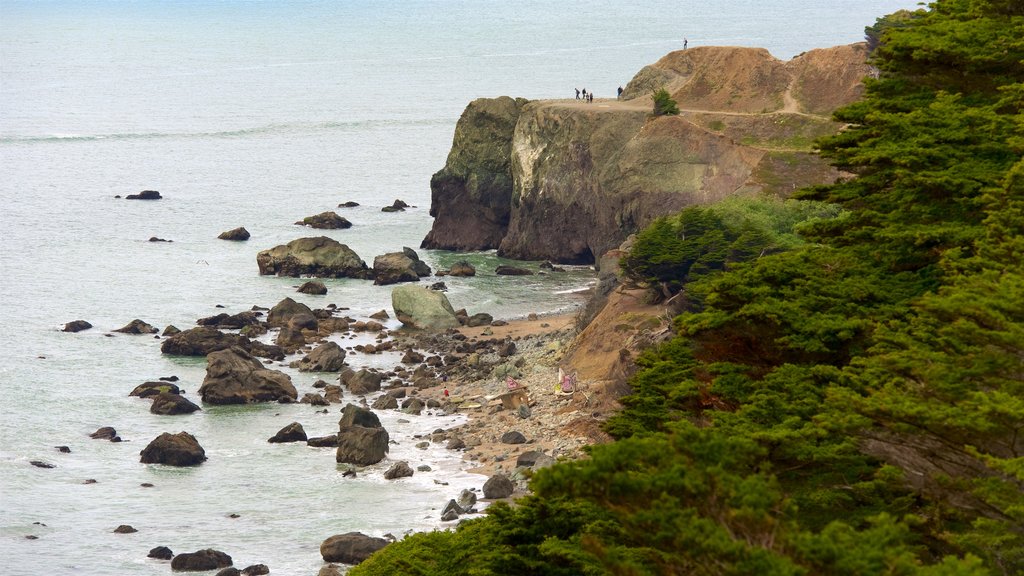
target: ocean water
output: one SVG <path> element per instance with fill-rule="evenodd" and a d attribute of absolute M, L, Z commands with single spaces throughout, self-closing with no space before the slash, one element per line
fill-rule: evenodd
<path fill-rule="evenodd" d="M 438 528 L 440 508 L 463 488 L 481 486 L 484 478 L 464 472 L 459 453 L 415 449 L 413 436 L 459 423 L 458 417 L 380 415 L 397 443 L 386 461 L 353 479 L 343 479 L 332 450 L 266 443 L 266 438 L 291 421 L 300 421 L 312 437 L 336 431 L 338 407 L 323 415 L 304 405 L 209 407 L 191 416 L 165 417 L 148 414 L 148 402 L 126 396 L 137 383 L 174 374 L 194 399 L 205 372 L 203 359 L 163 357 L 157 338 L 107 334 L 135 318 L 186 329 L 199 317 L 274 304 L 288 295 L 317 308 L 334 302 L 358 318 L 389 306 L 391 289 L 353 280 L 328 280 L 328 296 L 297 295 L 295 279 L 258 276 L 255 253 L 305 235 L 327 235 L 351 246 L 368 262 L 381 253 L 417 246 L 429 228 L 429 177 L 444 164 L 457 118 L 470 99 L 503 95 L 543 98 L 573 97 L 576 86 L 610 96 L 638 70 L 682 44 L 762 46 L 784 59 L 809 49 L 856 41 L 877 16 L 917 4 L 908 0 L 796 0 L 495 2 L 482 0 L 306 1 L 6 1 L 0 2 L 0 460 L 0 572 L 6 575 L 63 574 L 102 575 L 167 574 L 168 563 L 146 559 L 148 549 L 165 544 L 177 553 L 212 547 L 231 553 L 238 567 L 265 562 L 275 574 L 315 574 L 322 564 L 317 547 L 329 535 L 353 531 L 377 535 Z M 500 261 L 491 253 L 468 255 L 482 273 L 474 279 L 446 279 L 452 305 L 507 318 L 574 307 L 568 293 L 592 282 L 586 267 L 561 275 L 499 278 L 487 273 Z M 138 463 L 138 453 L 156 434 L 182 430 L 196 435 L 210 459 L 200 467 L 180 469 Z M 351 199 L 362 206 L 337 210 L 355 224 L 350 230 L 314 232 L 292 223 Z M 394 483 L 382 480 L 381 471 L 402 458 L 433 469 Z M 398 357 L 354 355 L 350 365 L 389 368 Z M 243 225 L 253 234 L 245 244 L 216 240 L 217 233 Z M 91 440 L 86 435 L 106 424 L 116 427 L 124 443 Z M 165 198 L 154 203 L 114 199 L 144 189 L 159 190 Z M 419 251 L 429 265 L 445 266 L 465 255 Z M 96 327 L 76 335 L 59 332 L 63 323 L 82 318 Z M 320 376 L 287 370 L 301 394 Z M 400 198 L 415 207 L 392 215 L 379 209 Z M 112 534 L 119 524 L 133 524 L 136 534 Z M 58 466 L 47 471 L 28 464 L 39 459 Z M 150 243 L 152 235 L 174 242 Z"/>

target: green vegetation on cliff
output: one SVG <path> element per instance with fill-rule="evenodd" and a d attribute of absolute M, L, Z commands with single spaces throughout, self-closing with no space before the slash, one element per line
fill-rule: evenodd
<path fill-rule="evenodd" d="M 711 258 L 694 249 L 715 243 L 680 241 L 679 230 L 689 228 L 727 238 L 743 225 L 708 209 L 661 221 L 631 255 L 643 275 L 701 293 L 699 304 L 676 319 L 677 337 L 646 354 L 621 412 L 607 426 L 618 441 L 591 449 L 591 458 L 539 471 L 531 484 L 535 493 L 512 506 L 496 503 L 485 518 L 464 523 L 454 532 L 415 535 L 378 553 L 351 574 L 904 574 L 967 575 L 1024 573 L 1024 159 L 1024 5 L 1011 0 L 938 0 L 928 9 L 883 30 L 875 56 L 880 76 L 868 82 L 866 99 L 837 113 L 851 128 L 821 143 L 823 153 L 856 178 L 803 192 L 800 197 L 842 207 L 839 217 L 813 220 L 796 228 L 805 242 L 788 244 L 776 253 L 723 257 L 719 244 Z M 693 263 L 718 271 L 692 283 Z M 664 255 L 671 266 L 655 266 Z"/>

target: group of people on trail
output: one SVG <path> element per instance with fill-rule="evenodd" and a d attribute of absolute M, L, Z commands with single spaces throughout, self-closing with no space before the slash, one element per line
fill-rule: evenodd
<path fill-rule="evenodd" d="M 581 99 L 586 102 L 593 102 L 593 92 L 588 93 L 588 92 L 584 87 L 581 95 L 581 90 L 578 88 L 575 89 L 576 95 L 576 99 L 579 100 Z"/>

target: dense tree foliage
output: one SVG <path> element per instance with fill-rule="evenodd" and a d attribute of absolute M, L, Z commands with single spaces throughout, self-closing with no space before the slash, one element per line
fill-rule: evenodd
<path fill-rule="evenodd" d="M 621 262 L 624 273 L 633 280 L 658 286 L 665 296 L 671 296 L 687 285 L 692 286 L 697 280 L 716 272 L 727 270 L 734 265 L 800 245 L 802 241 L 795 233 L 797 226 L 817 219 L 834 217 L 840 212 L 836 206 L 812 201 L 785 201 L 768 198 L 735 198 L 707 207 L 691 207 L 674 216 L 659 218 L 638 234 L 629 253 Z"/>
<path fill-rule="evenodd" d="M 656 264 L 660 245 L 677 265 L 656 274 L 680 274 L 686 290 L 700 284 L 701 306 L 676 318 L 677 337 L 645 355 L 622 412 L 607 424 L 617 442 L 592 448 L 590 458 L 539 471 L 531 484 L 535 493 L 512 506 L 497 503 L 486 518 L 463 523 L 457 531 L 415 535 L 375 555 L 352 574 L 1017 574 L 1024 573 L 1024 159 L 1024 4 L 1016 0 L 940 0 L 893 26 L 882 26 L 875 60 L 880 76 L 868 81 L 866 98 L 836 114 L 851 127 L 821 144 L 822 153 L 856 178 L 803 192 L 801 198 L 842 206 L 840 217 L 814 220 L 797 229 L 807 242 L 742 263 L 679 244 L 679 228 L 697 224 L 704 233 L 730 236 L 714 220 L 732 222 L 711 210 L 657 223 L 641 261 Z M 691 277 L 702 256 L 723 271 Z"/>
<path fill-rule="evenodd" d="M 678 115 L 680 112 L 676 102 L 671 96 L 668 91 L 663 88 L 654 92 L 652 96 L 653 100 L 653 112 L 655 116 L 672 115 Z"/>

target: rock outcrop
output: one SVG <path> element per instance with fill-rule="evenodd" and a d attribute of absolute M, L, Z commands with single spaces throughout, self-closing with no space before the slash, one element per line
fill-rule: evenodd
<path fill-rule="evenodd" d="M 150 413 L 161 415 L 172 415 L 189 414 L 199 410 L 201 408 L 189 400 L 176 393 L 168 392 L 163 392 L 153 397 L 153 402 L 150 408 Z"/>
<path fill-rule="evenodd" d="M 371 273 L 362 259 L 347 246 L 325 236 L 298 239 L 283 245 L 257 253 L 257 264 L 261 275 L 273 275 L 294 277 L 307 276 L 340 278 L 344 277 L 366 279 L 371 278 Z"/>
<path fill-rule="evenodd" d="M 343 410 L 342 417 L 339 423 L 339 430 L 337 441 L 336 462 L 341 463 L 346 463 L 364 466 L 375 464 L 383 460 L 389 450 L 389 435 L 380 423 L 376 415 L 369 411 L 349 403 Z"/>
<path fill-rule="evenodd" d="M 573 101 L 517 101 L 507 98 L 472 101 L 460 119 L 447 164 L 431 179 L 433 226 L 421 246 L 460 250 L 498 249 L 499 255 L 512 258 L 588 264 L 656 218 L 692 205 L 712 203 L 731 196 L 764 193 L 783 197 L 803 186 L 832 182 L 841 175 L 810 150 L 813 140 L 841 129 L 830 117 L 830 111 L 859 97 L 862 78 L 870 74 L 864 44 L 808 52 L 784 63 L 760 48 L 708 47 L 674 52 L 640 71 L 625 89 L 621 98 L 583 106 Z M 666 87 L 683 110 L 679 116 L 652 116 L 651 92 Z"/>
<path fill-rule="evenodd" d="M 526 100 L 502 97 L 493 99 L 478 99 L 468 105 L 457 124 L 452 148 L 444 168 L 431 178 L 431 216 L 435 217 L 434 225 L 420 246 L 426 248 L 472 251 L 496 248 L 506 233 L 510 215 L 513 190 L 511 159 L 513 133 Z"/>
<path fill-rule="evenodd" d="M 203 402 L 213 404 L 240 404 L 271 401 L 294 401 L 297 397 L 297 393 L 288 375 L 282 372 L 265 368 L 260 362 L 241 348 L 234 347 L 212 353 L 207 356 L 208 363 L 206 376 L 199 390 Z"/>
<path fill-rule="evenodd" d="M 457 327 L 459 323 L 455 316 L 455 312 L 445 295 L 440 292 L 417 286 L 399 286 L 392 291 L 392 306 L 399 321 L 407 326 L 418 329 L 441 330 Z"/>

